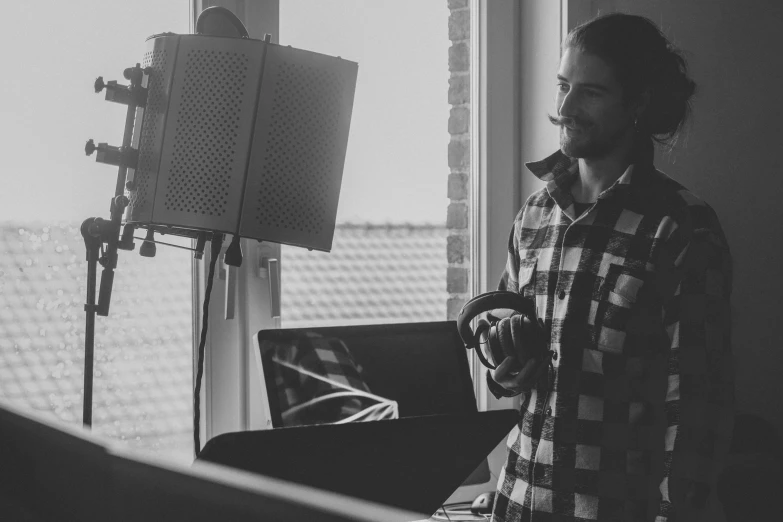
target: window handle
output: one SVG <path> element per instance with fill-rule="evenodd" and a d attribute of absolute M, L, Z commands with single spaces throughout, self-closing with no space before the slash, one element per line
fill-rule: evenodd
<path fill-rule="evenodd" d="M 226 276 L 225 291 L 225 309 L 224 314 L 225 320 L 232 320 L 235 316 L 235 305 L 236 283 L 237 274 L 236 273 L 237 268 L 229 265 L 225 265 Z"/>
<path fill-rule="evenodd" d="M 259 265 L 259 277 L 263 279 L 267 279 L 269 283 L 270 312 L 271 318 L 280 318 L 280 283 L 279 260 L 271 257 L 261 257 Z"/>
<path fill-rule="evenodd" d="M 235 315 L 236 280 L 237 276 L 236 267 L 224 263 L 226 262 L 221 261 L 218 272 L 219 279 L 225 281 L 224 319 L 229 320 L 234 319 Z M 222 248 L 220 254 L 220 259 L 223 259 L 227 248 Z"/>

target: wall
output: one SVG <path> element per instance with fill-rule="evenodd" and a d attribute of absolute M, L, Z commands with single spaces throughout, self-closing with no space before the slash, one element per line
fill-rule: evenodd
<path fill-rule="evenodd" d="M 559 142 L 558 129 L 548 121 L 547 114 L 556 114 L 555 96 L 556 76 L 559 64 L 562 14 L 561 3 L 549 0 L 522 1 L 520 58 L 521 66 L 520 85 L 521 107 L 520 133 L 521 137 L 521 161 L 526 162 L 542 159 L 557 150 Z M 523 167 L 520 182 L 522 188 L 523 202 L 529 194 L 541 188 L 545 185 Z"/>
<path fill-rule="evenodd" d="M 783 434 L 783 381 L 777 371 L 783 368 L 783 334 L 780 317 L 783 276 L 780 271 L 783 249 L 779 228 L 783 221 L 783 161 L 779 152 L 783 139 L 783 101 L 783 69 L 781 65 L 779 33 L 783 20 L 783 3 L 770 0 L 690 0 L 686 2 L 675 0 L 620 1 L 616 0 L 569 0 L 569 27 L 600 12 L 622 11 L 646 16 L 657 22 L 677 46 L 686 51 L 693 77 L 699 88 L 695 101 L 693 123 L 672 154 L 658 154 L 657 166 L 711 204 L 718 214 L 728 237 L 734 258 L 733 343 L 737 372 L 737 405 L 739 410 L 759 414 L 775 423 L 779 433 Z"/>
<path fill-rule="evenodd" d="M 449 171 L 447 189 L 447 195 L 450 201 L 447 211 L 447 226 L 448 230 L 447 243 L 447 289 L 449 296 L 447 303 L 447 319 L 454 320 L 469 297 L 470 244 L 469 223 L 470 148 L 471 144 L 470 133 L 471 104 L 470 95 L 470 25 L 471 9 L 469 0 L 447 0 L 450 13 L 448 22 L 451 45 L 448 57 L 449 73 L 448 102 L 451 106 L 448 127 L 450 138 L 448 149 L 448 163 Z"/>

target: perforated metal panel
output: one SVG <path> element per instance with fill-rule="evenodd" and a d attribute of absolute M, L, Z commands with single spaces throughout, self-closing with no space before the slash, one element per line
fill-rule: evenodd
<path fill-rule="evenodd" d="M 330 251 L 344 163 L 357 70 L 356 63 L 286 47 L 270 46 L 267 55 L 259 106 L 240 231 L 243 236 Z"/>
<path fill-rule="evenodd" d="M 160 224 L 234 232 L 237 227 L 260 70 L 262 42 L 236 39 L 192 36 L 181 37 L 166 130 L 166 137 L 155 203 L 154 220 Z"/>
<path fill-rule="evenodd" d="M 274 146 L 269 148 L 264 167 L 261 172 L 262 180 L 260 189 L 256 195 L 255 218 L 260 225 L 284 228 L 317 235 L 323 231 L 328 212 L 327 204 L 330 179 L 324 175 L 312 175 L 331 170 L 335 160 L 334 145 L 340 113 L 336 110 L 340 103 L 343 86 L 340 78 L 332 72 L 302 65 L 282 63 L 276 82 L 268 138 Z"/>
<path fill-rule="evenodd" d="M 138 110 L 133 142 L 139 149 L 139 164 L 133 175 L 136 188 L 128 193 L 132 203 L 127 214 L 129 222 L 235 233 L 245 237 L 325 250 L 331 248 L 357 74 L 357 64 L 337 58 L 256 40 L 186 35 L 153 37 L 143 62 L 152 69 L 148 82 L 147 108 Z"/>
<path fill-rule="evenodd" d="M 182 102 L 177 113 L 173 115 L 177 121 L 173 145 L 174 150 L 164 204 L 167 210 L 222 216 L 226 210 L 232 163 L 241 158 L 236 157 L 236 141 L 238 137 L 239 113 L 242 108 L 242 95 L 247 83 L 246 76 L 248 57 L 238 53 L 203 50 L 190 50 L 186 58 Z"/>
<path fill-rule="evenodd" d="M 126 191 L 130 201 L 128 212 L 128 222 L 148 222 L 152 216 L 153 204 L 160 160 L 169 90 L 177 45 L 177 37 L 157 37 L 148 41 L 148 49 L 143 58 L 142 67 L 151 69 L 146 81 L 147 95 L 147 105 L 137 110 L 132 146 L 139 151 L 138 165 L 134 172 L 129 170 L 128 179 L 133 181 L 134 189 Z"/>

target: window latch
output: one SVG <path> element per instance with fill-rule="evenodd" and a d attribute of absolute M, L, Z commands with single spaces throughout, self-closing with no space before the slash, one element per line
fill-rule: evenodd
<path fill-rule="evenodd" d="M 235 316 L 235 307 L 237 268 L 222 261 L 219 269 L 218 276 L 220 280 L 225 280 L 224 320 L 232 320 Z M 220 259 L 224 257 L 226 248 L 221 249 Z"/>
<path fill-rule="evenodd" d="M 262 256 L 259 261 L 258 274 L 259 278 L 268 280 L 269 284 L 270 314 L 272 318 L 280 318 L 280 283 L 279 260 L 273 257 L 268 257 Z"/>

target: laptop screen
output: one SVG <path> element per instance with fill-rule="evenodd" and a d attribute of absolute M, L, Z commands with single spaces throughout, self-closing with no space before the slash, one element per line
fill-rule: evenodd
<path fill-rule="evenodd" d="M 268 398 L 272 427 L 280 427 L 378 420 L 425 415 L 469 413 L 477 411 L 466 351 L 453 321 L 437 322 L 326 327 L 303 329 L 261 330 L 256 337 L 256 352 Z"/>

